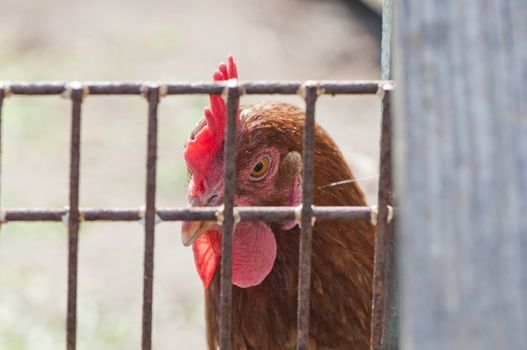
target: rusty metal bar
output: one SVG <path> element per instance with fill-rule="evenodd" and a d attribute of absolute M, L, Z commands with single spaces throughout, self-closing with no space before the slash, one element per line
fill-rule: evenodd
<path fill-rule="evenodd" d="M 152 322 L 153 288 L 154 254 L 156 214 L 156 179 L 157 153 L 158 107 L 160 95 L 159 90 L 159 86 L 149 86 L 145 92 L 146 97 L 148 101 L 148 131 L 147 135 L 146 190 L 146 208 L 144 220 L 145 238 L 144 255 L 143 294 L 142 335 L 142 350 L 150 350 L 152 347 Z"/>
<path fill-rule="evenodd" d="M 319 94 L 326 94 L 330 95 L 343 94 L 376 94 L 380 88 L 386 81 L 369 80 L 359 81 L 355 80 L 353 81 L 318 81 Z M 239 87 L 243 90 L 245 94 L 297 94 L 299 89 L 306 83 L 302 81 L 282 81 L 278 82 L 258 81 L 239 82 Z M 90 95 L 139 95 L 143 93 L 143 88 L 144 84 L 140 82 L 83 82 Z M 166 92 L 168 95 L 187 94 L 221 94 L 227 86 L 227 82 L 167 82 L 162 85 L 166 87 Z M 63 82 L 43 82 L 39 83 L 27 82 L 10 82 L 8 85 L 11 93 L 15 95 L 60 95 L 66 91 L 68 84 Z"/>
<path fill-rule="evenodd" d="M 221 258 L 220 325 L 220 350 L 227 350 L 231 349 L 232 307 L 232 238 L 235 224 L 233 212 L 234 206 L 234 200 L 236 189 L 236 133 L 237 117 L 239 102 L 241 91 L 235 79 L 228 82 L 227 95 L 227 115 L 226 130 L 224 142 L 224 149 L 225 155 L 224 162 L 225 166 L 224 179 L 224 212 L 222 248 Z"/>
<path fill-rule="evenodd" d="M 392 173 L 392 150 L 391 146 L 392 138 L 391 97 L 393 86 L 388 83 L 384 88 L 384 94 L 382 102 L 382 114 L 380 160 L 380 169 L 378 201 L 377 231 L 375 245 L 374 270 L 371 334 L 371 350 L 395 349 L 397 345 L 396 319 L 397 315 L 395 300 L 395 257 L 394 252 L 395 248 L 394 227 L 393 220 L 389 220 L 389 207 L 393 206 Z"/>
<path fill-rule="evenodd" d="M 300 236 L 299 259 L 298 298 L 297 321 L 297 350 L 308 350 L 309 336 L 310 304 L 311 257 L 311 244 L 313 225 L 312 221 L 313 213 L 312 203 L 313 199 L 314 166 L 315 130 L 315 104 L 318 96 L 319 86 L 315 83 L 306 83 L 305 87 L 306 116 L 305 120 L 303 152 L 302 191 L 301 230 Z"/>
<path fill-rule="evenodd" d="M 18 208 L 2 210 L 3 224 L 13 222 L 56 222 L 61 221 L 66 213 L 66 209 L 35 209 Z M 240 215 L 240 221 L 253 221 L 276 222 L 295 219 L 296 207 L 236 207 L 235 209 Z M 371 220 L 371 208 L 367 207 L 323 206 L 325 207 L 313 206 L 313 216 L 317 221 L 332 220 Z M 143 219 L 142 210 L 130 208 L 106 209 L 80 208 L 79 211 L 81 220 L 90 222 L 103 221 L 138 221 Z M 157 209 L 156 214 L 161 221 L 181 221 L 190 220 L 217 221 L 216 213 L 221 209 L 217 207 L 196 207 L 192 208 Z"/>
<path fill-rule="evenodd" d="M 78 265 L 78 235 L 80 222 L 79 209 L 80 147 L 81 119 L 81 108 L 83 96 L 83 89 L 79 87 L 71 89 L 72 111 L 70 149 L 70 168 L 69 191 L 69 209 L 67 213 L 69 241 L 68 246 L 68 277 L 67 300 L 66 338 L 67 350 L 76 350 L 77 303 L 77 287 Z"/>

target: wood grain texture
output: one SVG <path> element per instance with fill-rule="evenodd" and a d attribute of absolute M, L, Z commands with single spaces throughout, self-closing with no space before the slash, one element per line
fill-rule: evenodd
<path fill-rule="evenodd" d="M 401 287 L 401 349 L 527 349 L 527 38 L 527 0 L 443 0 L 400 0 L 395 3 L 395 50 L 394 73 L 397 84 L 395 113 L 396 141 L 395 167 L 396 191 L 399 195 L 399 211 Z"/>

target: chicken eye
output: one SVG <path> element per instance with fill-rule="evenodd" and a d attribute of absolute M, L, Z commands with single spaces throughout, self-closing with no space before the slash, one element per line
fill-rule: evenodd
<path fill-rule="evenodd" d="M 255 181 L 261 179 L 266 175 L 270 165 L 271 161 L 269 157 L 265 156 L 256 163 L 251 173 L 250 174 L 250 179 Z"/>

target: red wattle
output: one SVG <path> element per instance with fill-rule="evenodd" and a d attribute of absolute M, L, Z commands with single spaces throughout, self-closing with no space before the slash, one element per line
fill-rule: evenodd
<path fill-rule="evenodd" d="M 199 237 L 196 240 L 193 244 L 193 249 L 195 264 L 199 275 L 205 288 L 207 288 L 214 274 L 216 268 L 218 264 L 221 253 L 221 236 L 219 231 L 206 231 Z"/>
<path fill-rule="evenodd" d="M 271 271 L 276 257 L 277 249 L 276 241 L 273 233 L 269 227 L 263 223 L 259 222 L 242 222 L 238 224 L 234 233 L 233 244 L 233 268 L 232 283 L 238 287 L 245 288 L 260 284 Z"/>
<path fill-rule="evenodd" d="M 277 249 L 276 241 L 273 233 L 268 226 L 260 222 L 242 222 L 236 226 L 233 239 L 232 272 L 232 283 L 238 287 L 245 288 L 260 284 L 271 271 L 276 257 Z M 208 231 L 203 234 L 194 242 L 193 247 L 194 257 L 196 268 L 205 288 L 207 288 L 218 266 L 221 253 L 221 234 L 217 231 Z"/>

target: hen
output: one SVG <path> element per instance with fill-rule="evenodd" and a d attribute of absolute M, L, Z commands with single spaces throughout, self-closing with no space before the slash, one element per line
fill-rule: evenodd
<path fill-rule="evenodd" d="M 299 250 L 299 229 L 294 221 L 281 223 L 241 222 L 236 226 L 233 236 L 233 268 L 232 345 L 234 349 L 295 349 L 296 343 L 297 294 Z M 309 349 L 368 349 L 370 340 L 370 310 L 372 290 L 374 239 L 374 226 L 364 221 L 327 221 L 316 223 L 313 230 Z M 236 206 L 295 206 L 301 204 L 301 182 L 304 112 L 298 107 L 284 103 L 259 103 L 239 108 L 237 131 L 237 186 L 235 200 Z M 184 155 L 191 175 L 188 198 L 190 206 L 218 206 L 222 204 L 223 182 L 223 141 L 226 113 L 222 96 L 210 95 L 211 108 L 205 109 L 205 119 L 199 123 L 186 144 Z M 221 252 L 222 228 L 215 223 L 194 221 L 183 223 L 182 240 L 187 246 L 192 244 L 196 268 L 205 288 L 207 337 L 209 349 L 216 349 L 219 344 L 219 304 L 220 292 L 219 263 Z M 339 186 L 323 186 L 330 183 L 354 178 L 341 153 L 326 131 L 316 125 L 315 138 L 314 204 L 321 206 L 365 206 L 364 195 L 354 182 Z M 237 68 L 230 56 L 228 65 L 221 64 L 213 76 L 215 81 L 237 78 Z"/>

